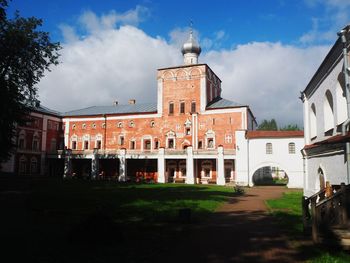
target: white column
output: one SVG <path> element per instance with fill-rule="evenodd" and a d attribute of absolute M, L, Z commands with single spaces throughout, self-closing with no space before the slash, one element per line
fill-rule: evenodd
<path fill-rule="evenodd" d="M 65 151 L 64 149 L 64 171 L 63 178 L 71 177 L 72 173 L 72 164 L 71 155 L 72 151 L 70 149 L 66 149 Z"/>
<path fill-rule="evenodd" d="M 167 181 L 166 175 L 165 172 L 165 150 L 164 148 L 160 148 L 159 150 L 158 163 L 158 177 L 157 182 L 160 183 L 166 183 Z"/>
<path fill-rule="evenodd" d="M 121 182 L 125 182 L 126 180 L 127 169 L 126 162 L 126 149 L 121 149 L 118 156 L 119 160 L 119 176 L 118 180 Z"/>
<path fill-rule="evenodd" d="M 218 150 L 217 165 L 217 185 L 225 185 L 226 181 L 225 183 L 224 168 L 224 149 L 222 145 L 218 146 Z"/>
<path fill-rule="evenodd" d="M 194 174 L 194 170 L 193 155 L 193 151 L 192 146 L 189 146 L 185 149 L 187 150 L 186 167 L 186 184 L 193 184 L 195 183 Z"/>
<path fill-rule="evenodd" d="M 94 148 L 92 156 L 91 165 L 91 179 L 96 179 L 98 175 L 99 168 L 98 167 L 99 162 L 98 157 L 98 149 L 96 148 Z"/>

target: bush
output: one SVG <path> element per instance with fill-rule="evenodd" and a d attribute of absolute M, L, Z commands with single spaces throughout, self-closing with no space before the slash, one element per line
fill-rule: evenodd
<path fill-rule="evenodd" d="M 245 192 L 245 190 L 243 186 L 239 185 L 236 184 L 234 187 L 234 193 L 238 195 L 243 195 Z"/>

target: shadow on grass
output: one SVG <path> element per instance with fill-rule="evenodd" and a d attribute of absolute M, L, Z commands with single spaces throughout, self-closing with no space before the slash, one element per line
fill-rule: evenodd
<path fill-rule="evenodd" d="M 4 250 L 9 252 L 13 258 L 20 257 L 38 262 L 115 262 L 117 257 L 119 262 L 141 261 L 145 258 L 151 258 L 163 249 L 164 244 L 172 245 L 172 240 L 182 237 L 191 226 L 202 221 L 219 205 L 232 197 L 233 189 L 215 186 L 196 186 L 167 184 L 159 185 L 116 184 L 115 182 L 87 181 L 68 181 L 40 179 L 32 180 L 14 178 L 0 184 L 0 204 L 2 208 L 2 214 L 7 216 L 1 216 L 2 236 L 9 241 Z M 185 219 L 179 215 L 179 209 L 190 209 L 190 216 Z M 24 253 L 15 253 L 22 250 Z"/>

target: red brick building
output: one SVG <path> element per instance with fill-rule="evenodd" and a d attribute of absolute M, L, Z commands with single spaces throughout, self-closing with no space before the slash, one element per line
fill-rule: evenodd
<path fill-rule="evenodd" d="M 29 118 L 25 125 L 19 126 L 17 128 L 17 133 L 15 139 L 17 147 L 15 153 L 13 154 L 8 162 L 2 164 L 2 171 L 22 175 L 45 175 L 43 174 L 54 175 L 64 170 L 62 168 L 63 162 L 57 159 L 57 150 L 63 149 L 64 141 L 62 129 L 62 119 L 59 113 L 42 106 L 38 105 L 32 109 Z"/>
<path fill-rule="evenodd" d="M 189 39 L 183 46 L 184 65 L 174 67 L 158 69 L 157 103 L 138 104 L 134 99 L 125 105 L 115 103 L 109 106 L 96 106 L 63 113 L 55 112 L 42 107 L 35 108 L 32 113 L 33 121 L 25 127 L 18 127 L 18 149 L 12 162 L 13 172 L 21 174 L 63 174 L 66 178 L 71 176 L 96 178 L 101 177 L 116 178 L 121 181 L 146 179 L 161 182 L 211 183 L 224 184 L 228 181 L 235 181 L 236 151 L 235 130 L 253 130 L 256 126 L 256 121 L 248 106 L 221 98 L 221 80 L 207 64 L 197 64 L 201 48 L 190 33 Z"/>
<path fill-rule="evenodd" d="M 89 176 L 96 177 L 101 176 L 116 177 L 123 181 L 129 179 L 152 179 L 159 182 L 213 183 L 223 184 L 228 181 L 235 181 L 235 131 L 240 129 L 249 130 L 255 129 L 256 124 L 255 119 L 248 106 L 240 104 L 221 98 L 221 80 L 207 64 L 198 64 L 198 57 L 201 50 L 191 33 L 189 39 L 183 46 L 184 65 L 159 69 L 157 73 L 158 86 L 157 91 L 157 103 L 139 104 L 133 99 L 126 105 L 115 104 L 110 106 L 96 106 L 64 113 L 63 118 L 65 145 L 69 150 L 58 157 L 65 158 L 65 176 Z"/>

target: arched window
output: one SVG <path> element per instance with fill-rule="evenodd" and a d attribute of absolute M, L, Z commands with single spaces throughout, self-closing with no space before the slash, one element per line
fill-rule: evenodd
<path fill-rule="evenodd" d="M 333 97 L 330 91 L 328 89 L 325 94 L 324 103 L 324 131 L 326 132 L 334 128 L 334 121 L 333 102 Z"/>
<path fill-rule="evenodd" d="M 337 125 L 338 125 L 342 124 L 347 118 L 347 108 L 345 94 L 345 84 L 344 73 L 340 73 L 338 76 L 338 81 L 336 85 L 336 107 Z"/>
<path fill-rule="evenodd" d="M 73 135 L 71 138 L 71 149 L 73 150 L 77 150 L 77 142 L 78 140 L 77 135 Z"/>
<path fill-rule="evenodd" d="M 38 172 L 37 162 L 37 158 L 36 157 L 32 157 L 31 159 L 30 168 L 30 173 L 33 174 L 37 174 Z"/>
<path fill-rule="evenodd" d="M 266 154 L 272 154 L 273 152 L 272 143 L 266 143 Z"/>
<path fill-rule="evenodd" d="M 26 147 L 26 134 L 24 130 L 21 130 L 18 137 L 18 148 L 21 149 L 25 149 Z"/>
<path fill-rule="evenodd" d="M 32 146 L 32 150 L 34 151 L 38 151 L 39 149 L 39 137 L 37 132 L 35 132 L 33 136 Z"/>
<path fill-rule="evenodd" d="M 117 125 L 118 128 L 122 128 L 123 127 L 123 123 L 122 122 L 118 122 Z"/>
<path fill-rule="evenodd" d="M 26 157 L 25 156 L 21 156 L 19 160 L 19 174 L 24 174 L 26 173 L 27 161 Z"/>
<path fill-rule="evenodd" d="M 312 103 L 310 113 L 310 138 L 313 138 L 317 136 L 317 121 L 316 108 L 314 103 Z"/>
<path fill-rule="evenodd" d="M 95 148 L 100 149 L 102 148 L 102 136 L 103 135 L 100 134 L 96 135 L 95 146 Z"/>
<path fill-rule="evenodd" d="M 215 147 L 215 132 L 212 130 L 208 130 L 205 135 L 206 139 L 206 148 L 209 149 L 214 149 Z"/>
<path fill-rule="evenodd" d="M 83 137 L 83 150 L 88 150 L 90 147 L 90 136 L 87 134 L 86 133 Z"/>
<path fill-rule="evenodd" d="M 288 150 L 289 154 L 295 154 L 295 143 L 292 142 L 288 144 Z"/>

